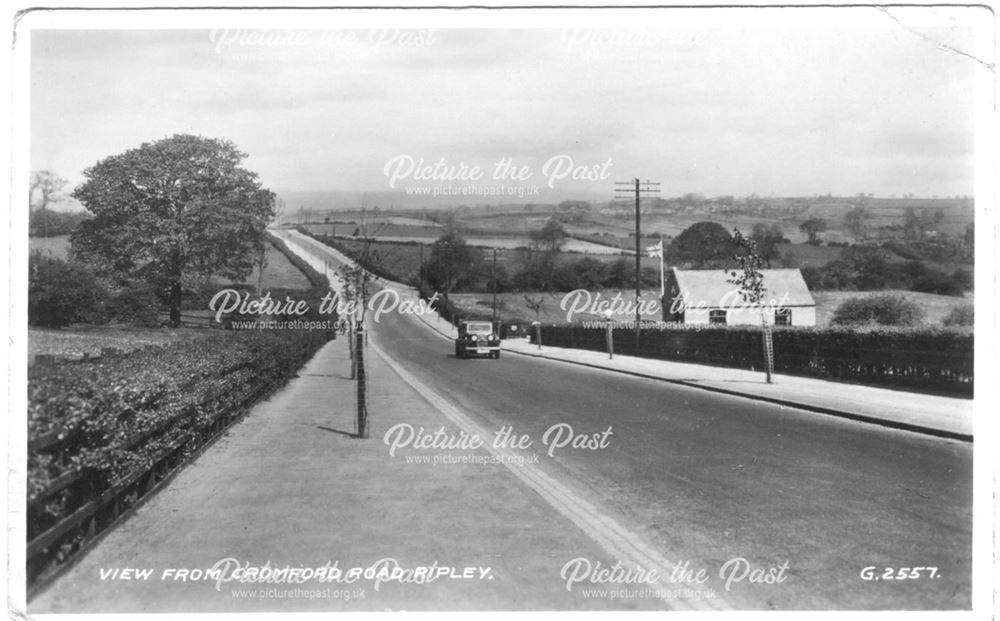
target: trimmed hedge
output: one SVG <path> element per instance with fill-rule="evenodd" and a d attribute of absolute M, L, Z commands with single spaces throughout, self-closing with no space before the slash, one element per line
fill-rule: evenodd
<path fill-rule="evenodd" d="M 323 331 L 264 331 L 229 333 L 85 361 L 31 367 L 28 384 L 28 537 L 30 541 L 110 488 L 144 475 L 165 452 L 180 450 L 187 456 L 205 444 L 207 428 L 224 416 L 240 413 L 284 384 L 328 339 Z"/>
<path fill-rule="evenodd" d="M 272 245 L 280 252 L 298 269 L 303 273 L 314 289 L 318 289 L 324 292 L 330 288 L 330 284 L 328 278 L 316 270 L 288 248 L 284 241 L 269 231 L 266 231 L 267 238 Z"/>
<path fill-rule="evenodd" d="M 776 372 L 819 377 L 876 385 L 930 391 L 966 397 L 973 395 L 974 353 L 974 335 L 970 328 L 832 327 L 824 328 L 774 327 L 773 334 Z M 677 324 L 664 329 L 644 328 L 637 352 L 633 329 L 614 329 L 615 352 L 625 355 L 752 369 L 763 369 L 764 361 L 761 328 L 757 326 L 685 326 Z M 543 345 L 606 351 L 605 329 L 577 326 L 542 326 Z"/>

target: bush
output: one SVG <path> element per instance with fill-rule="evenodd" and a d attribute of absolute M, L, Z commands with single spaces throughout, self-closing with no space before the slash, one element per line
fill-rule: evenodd
<path fill-rule="evenodd" d="M 974 305 L 966 303 L 954 307 L 946 317 L 942 321 L 944 326 L 974 326 Z"/>
<path fill-rule="evenodd" d="M 870 324 L 900 326 L 914 326 L 921 323 L 925 315 L 924 310 L 916 303 L 898 294 L 881 294 L 860 298 L 854 298 L 844 301 L 835 311 L 831 322 L 836 325 L 859 324 Z"/>
<path fill-rule="evenodd" d="M 835 260 L 821 267 L 809 266 L 802 268 L 801 273 L 808 287 L 812 290 L 856 290 L 857 288 L 852 267 L 844 260 Z"/>
<path fill-rule="evenodd" d="M 974 285 L 974 276 L 969 270 L 962 268 L 958 268 L 952 273 L 952 278 L 958 285 L 964 291 L 972 290 Z"/>
<path fill-rule="evenodd" d="M 111 296 L 106 306 L 109 319 L 144 327 L 158 327 L 160 323 L 158 313 L 160 302 L 156 294 L 155 287 L 144 285 L 130 285 L 123 288 Z"/>
<path fill-rule="evenodd" d="M 85 267 L 43 254 L 39 250 L 31 253 L 29 260 L 28 322 L 31 326 L 62 327 L 74 323 L 90 323 L 99 324 L 107 322 L 107 310 L 108 292 L 98 281 L 95 275 Z"/>

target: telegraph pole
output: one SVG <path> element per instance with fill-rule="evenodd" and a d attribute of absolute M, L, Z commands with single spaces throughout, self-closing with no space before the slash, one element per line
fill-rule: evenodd
<path fill-rule="evenodd" d="M 419 271 L 418 276 L 420 293 L 422 294 L 423 290 L 424 276 L 424 242 L 420 240 L 419 245 L 420 252 L 419 255 Z"/>
<path fill-rule="evenodd" d="M 640 198 L 642 193 L 658 193 L 660 183 L 648 181 L 643 182 L 637 177 L 630 181 L 624 182 L 616 182 L 617 198 L 631 198 L 631 192 L 634 192 L 635 208 L 635 301 L 636 305 L 635 322 L 635 354 L 639 353 L 640 339 L 640 326 L 641 316 L 640 309 L 641 287 L 641 251 Z"/>

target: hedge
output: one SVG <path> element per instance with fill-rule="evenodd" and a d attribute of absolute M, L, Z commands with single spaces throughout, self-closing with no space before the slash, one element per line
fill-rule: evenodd
<path fill-rule="evenodd" d="M 970 397 L 973 393 L 974 353 L 974 335 L 970 328 L 833 327 L 821 328 L 791 327 L 774 327 L 775 370 L 779 372 Z M 679 324 L 663 328 L 647 328 L 642 331 L 637 352 L 633 329 L 614 329 L 615 353 L 645 357 L 759 370 L 763 368 L 762 334 L 760 326 L 684 326 Z M 542 345 L 606 351 L 605 329 L 576 326 L 543 326 L 541 331 Z"/>
<path fill-rule="evenodd" d="M 29 582 L 46 568 L 72 554 L 85 539 L 109 524 L 82 526 L 84 518 L 97 513 L 108 491 L 145 479 L 150 487 L 154 481 L 148 473 L 169 455 L 176 465 L 204 446 L 221 430 L 220 420 L 231 422 L 290 379 L 327 339 L 325 331 L 233 332 L 84 361 L 31 367 L 28 383 L 28 466 L 27 481 L 29 561 Z M 113 514 L 135 501 L 141 493 L 137 487 L 114 497 Z"/>
<path fill-rule="evenodd" d="M 269 231 L 266 231 L 267 238 L 274 247 L 280 252 L 298 269 L 303 273 L 314 289 L 325 291 L 331 287 L 328 278 L 316 270 L 288 248 L 284 241 Z"/>

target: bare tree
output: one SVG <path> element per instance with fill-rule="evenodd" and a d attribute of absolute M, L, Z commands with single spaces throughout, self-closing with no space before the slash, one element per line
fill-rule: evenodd
<path fill-rule="evenodd" d="M 48 169 L 32 172 L 29 195 L 29 209 L 44 210 L 52 203 L 59 202 L 65 199 L 61 192 L 68 182 Z"/>
<path fill-rule="evenodd" d="M 539 295 L 537 298 L 533 298 L 526 295 L 523 296 L 527 307 L 535 312 L 536 319 L 534 323 L 536 336 L 536 340 L 538 348 L 541 349 L 541 334 L 540 329 L 541 325 L 540 318 L 540 313 L 543 307 L 544 307 L 545 299 L 543 295 Z"/>

